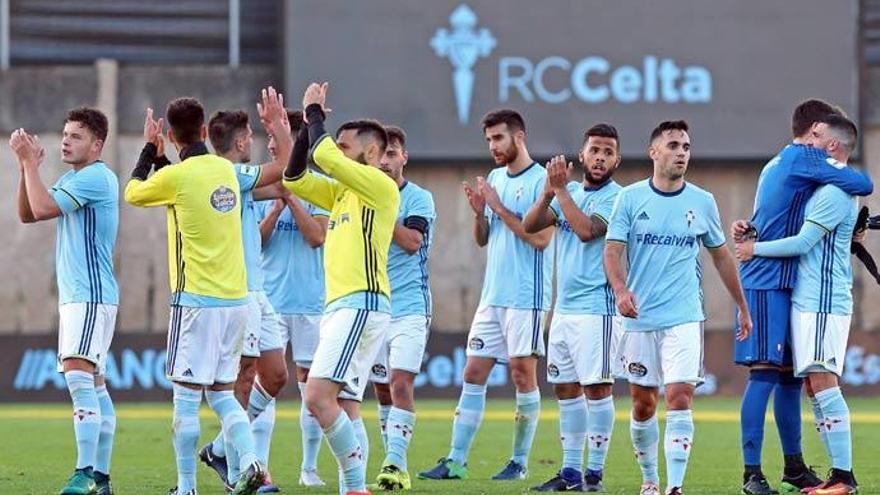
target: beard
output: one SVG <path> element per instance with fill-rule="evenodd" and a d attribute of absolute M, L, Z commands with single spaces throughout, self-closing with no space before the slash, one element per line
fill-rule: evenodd
<path fill-rule="evenodd" d="M 604 183 L 611 178 L 615 170 L 607 167 L 604 172 L 602 172 L 600 176 L 595 174 L 599 172 L 593 172 L 590 167 L 584 167 L 583 174 L 584 172 L 584 180 L 588 183 L 592 185 L 599 185 Z"/>
<path fill-rule="evenodd" d="M 497 164 L 509 164 L 514 162 L 518 157 L 518 150 L 515 144 L 512 143 L 507 149 L 503 151 L 497 156 L 493 156 L 495 159 Z"/>

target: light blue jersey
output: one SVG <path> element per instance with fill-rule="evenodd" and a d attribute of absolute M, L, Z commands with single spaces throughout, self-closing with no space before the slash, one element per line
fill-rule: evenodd
<path fill-rule="evenodd" d="M 534 248 L 514 234 L 487 205 L 485 212 L 489 225 L 487 260 L 480 306 L 496 306 L 508 308 L 550 310 L 553 243 L 543 251 Z M 496 190 L 503 205 L 521 220 L 531 206 L 541 194 L 547 174 L 543 167 L 535 163 L 514 176 L 510 176 L 505 166 L 493 169 L 486 179 Z"/>
<path fill-rule="evenodd" d="M 825 236 L 806 253 L 799 258 L 798 276 L 792 296 L 792 305 L 801 312 L 816 312 L 848 315 L 852 313 L 852 275 L 850 245 L 858 214 L 857 200 L 832 184 L 818 188 L 806 204 L 805 221 L 813 223 L 826 231 Z"/>
<path fill-rule="evenodd" d="M 59 179 L 50 191 L 62 214 L 58 219 L 58 228 L 56 244 L 56 270 L 60 304 L 88 302 L 115 305 L 119 302 L 118 288 L 113 272 L 113 251 L 117 236 L 119 212 L 119 194 L 117 176 L 102 162 L 96 162 L 77 171 L 70 170 Z"/>
<path fill-rule="evenodd" d="M 400 188 L 400 204 L 397 222 L 405 226 L 423 231 L 422 245 L 416 253 L 409 254 L 392 241 L 389 251 L 388 264 L 388 272 L 391 289 L 391 305 L 393 318 L 409 315 L 420 315 L 431 316 L 432 302 L 428 278 L 428 256 L 433 236 L 433 225 L 436 215 L 433 198 L 430 192 L 411 182 L 405 182 Z"/>
<path fill-rule="evenodd" d="M 557 256 L 560 268 L 557 274 L 557 298 L 554 312 L 562 314 L 581 314 L 612 315 L 616 314 L 616 306 L 613 292 L 607 281 L 603 267 L 604 237 L 587 242 L 583 242 L 572 229 L 561 209 L 558 199 L 554 198 L 550 206 L 557 219 L 555 236 L 558 251 Z M 567 189 L 575 203 L 588 216 L 597 217 L 601 221 L 607 224 L 612 214 L 614 203 L 621 186 L 610 179 L 603 184 L 595 187 L 586 187 L 580 183 L 572 182 L 568 184 Z"/>
<path fill-rule="evenodd" d="M 236 163 L 234 166 L 240 187 L 241 197 L 242 236 L 244 247 L 244 255 L 247 278 L 248 291 L 258 291 L 263 290 L 263 275 L 260 266 L 261 239 L 259 229 L 259 220 L 257 215 L 255 201 L 253 197 L 253 190 L 259 181 L 261 170 L 260 166 Z"/>
<path fill-rule="evenodd" d="M 710 249 L 721 247 L 726 243 L 716 202 L 712 194 L 690 183 L 677 192 L 667 193 L 657 190 L 648 178 L 624 188 L 619 193 L 612 215 L 606 239 L 626 243 L 629 266 L 627 286 L 635 296 L 639 318 L 623 318 L 626 331 L 644 331 L 664 329 L 686 323 L 705 320 L 701 280 L 700 243 Z"/>
<path fill-rule="evenodd" d="M 280 214 L 270 237 L 262 249 L 261 269 L 264 279 L 264 288 L 273 307 L 279 314 L 323 314 L 325 294 L 324 285 L 323 247 L 312 248 L 304 237 L 291 212 L 289 207 L 285 207 Z M 260 222 L 266 218 L 271 210 L 274 200 L 256 202 L 257 216 Z M 329 216 L 328 212 L 307 202 L 299 200 L 311 216 Z"/>

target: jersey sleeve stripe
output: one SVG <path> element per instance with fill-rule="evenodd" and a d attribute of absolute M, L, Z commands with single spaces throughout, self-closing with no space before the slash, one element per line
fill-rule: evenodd
<path fill-rule="evenodd" d="M 805 222 L 808 222 L 817 226 L 823 229 L 827 233 L 831 233 L 833 229 L 830 229 L 820 223 L 815 221 L 811 219 L 806 219 Z"/>
<path fill-rule="evenodd" d="M 56 190 L 60 191 L 67 195 L 75 204 L 77 208 L 81 208 L 83 205 L 79 202 L 75 196 L 66 190 L 60 187 L 57 187 Z"/>
<path fill-rule="evenodd" d="M 592 215 L 590 216 L 597 218 L 601 221 L 607 226 L 609 223 L 609 222 L 606 218 L 601 215 L 597 213 L 592 213 Z"/>

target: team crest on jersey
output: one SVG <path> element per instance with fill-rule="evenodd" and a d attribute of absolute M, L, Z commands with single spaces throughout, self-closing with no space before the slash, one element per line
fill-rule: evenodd
<path fill-rule="evenodd" d="M 520 186 L 516 191 L 515 195 L 515 199 L 518 200 L 523 196 L 524 192 L 524 187 L 522 186 Z"/>
<path fill-rule="evenodd" d="M 693 211 L 694 210 L 688 210 L 685 216 L 686 216 L 687 224 L 689 229 L 695 219 L 695 215 Z"/>
<path fill-rule="evenodd" d="M 234 209 L 237 203 L 237 196 L 234 191 L 225 186 L 220 186 L 212 192 L 210 199 L 210 203 L 215 210 L 222 213 L 226 213 Z"/>

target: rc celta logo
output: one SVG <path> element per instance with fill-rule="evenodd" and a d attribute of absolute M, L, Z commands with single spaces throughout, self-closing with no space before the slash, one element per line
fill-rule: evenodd
<path fill-rule="evenodd" d="M 453 83 L 459 122 L 463 125 L 468 123 L 470 106 L 475 79 L 473 68 L 479 58 L 488 56 L 497 44 L 489 29 L 483 28 L 476 32 L 477 16 L 467 5 L 462 4 L 453 11 L 449 18 L 449 23 L 452 28 L 451 32 L 444 28 L 438 29 L 431 41 L 431 45 L 438 57 L 448 58 L 453 67 Z"/>
<path fill-rule="evenodd" d="M 684 65 L 672 58 L 646 54 L 639 57 L 637 63 L 616 65 L 604 56 L 592 54 L 573 60 L 554 54 L 536 61 L 520 56 L 503 56 L 498 59 L 497 102 L 503 104 L 515 98 L 527 103 L 564 104 L 577 100 L 588 105 L 611 103 L 627 105 L 640 103 L 649 104 L 659 103 L 695 105 L 711 103 L 713 94 L 712 74 L 708 68 L 700 65 Z M 474 10 L 462 3 L 452 13 L 449 18 L 451 29 L 439 28 L 429 43 L 438 57 L 447 58 L 453 67 L 453 85 L 459 123 L 465 126 L 469 120 L 470 108 L 476 80 L 474 66 L 479 59 L 489 57 L 498 42 L 487 28 L 477 29 L 477 17 Z"/>

